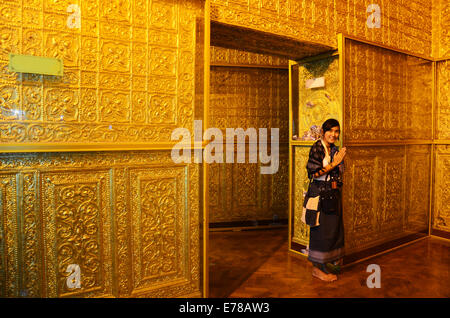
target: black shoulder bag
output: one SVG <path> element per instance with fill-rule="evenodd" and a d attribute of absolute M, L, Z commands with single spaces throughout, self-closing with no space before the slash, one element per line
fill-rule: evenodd
<path fill-rule="evenodd" d="M 326 214 L 337 214 L 339 211 L 339 206 L 340 194 L 339 189 L 330 189 L 324 191 L 320 193 L 319 206 L 320 204 L 320 211 Z M 329 176 L 329 174 L 328 173 L 325 179 L 325 182 Z"/>

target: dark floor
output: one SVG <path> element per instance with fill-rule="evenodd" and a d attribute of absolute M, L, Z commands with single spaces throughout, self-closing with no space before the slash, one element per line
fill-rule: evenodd
<path fill-rule="evenodd" d="M 327 297 L 405 297 L 409 298 L 422 297 L 450 297 L 450 241 L 431 237 L 396 250 L 345 268 L 337 281 L 329 283 L 321 281 L 311 276 L 312 265 L 304 258 L 288 254 L 287 228 L 281 229 L 244 231 L 238 232 L 210 232 L 210 297 L 262 297 L 291 298 L 304 297 L 308 298 Z M 371 273 L 366 272 L 368 264 L 378 264 L 381 269 L 381 288 L 367 288 L 366 281 Z"/>

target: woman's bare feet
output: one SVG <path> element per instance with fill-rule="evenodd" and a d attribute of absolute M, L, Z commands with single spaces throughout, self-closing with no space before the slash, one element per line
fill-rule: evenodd
<path fill-rule="evenodd" d="M 313 277 L 319 278 L 320 279 L 324 281 L 331 282 L 337 280 L 337 276 L 333 274 L 328 274 L 322 271 L 316 267 L 313 267 L 312 273 Z"/>

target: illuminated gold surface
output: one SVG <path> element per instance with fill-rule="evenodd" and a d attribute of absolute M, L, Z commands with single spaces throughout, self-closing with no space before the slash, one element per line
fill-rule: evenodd
<path fill-rule="evenodd" d="M 345 126 L 344 135 L 346 142 L 359 141 L 365 142 L 374 140 L 397 141 L 408 139 L 426 139 L 431 140 L 432 124 L 431 112 L 432 106 L 432 63 L 396 52 L 347 39 L 346 44 L 345 99 Z"/>
<path fill-rule="evenodd" d="M 372 148 L 366 147 L 349 147 L 346 158 L 346 171 L 344 177 L 343 199 L 344 209 L 344 223 L 346 242 L 346 253 L 351 253 L 419 231 L 424 231 L 428 229 L 430 154 L 430 145 L 422 146 L 389 146 Z"/>
<path fill-rule="evenodd" d="M 433 56 L 437 58 L 450 56 L 450 35 L 448 31 L 450 28 L 450 16 L 448 13 L 450 9 L 450 2 L 447 0 L 432 0 L 433 6 L 432 24 L 433 34 Z"/>
<path fill-rule="evenodd" d="M 294 148 L 293 146 L 295 159 L 294 163 L 293 194 L 293 216 L 292 220 L 293 224 L 293 228 L 292 241 L 304 245 L 309 245 L 309 227 L 301 221 L 304 197 L 308 188 L 309 181 L 307 175 L 306 166 L 309 156 L 310 146 L 302 147 L 298 146 Z"/>
<path fill-rule="evenodd" d="M 245 130 L 249 128 L 267 128 L 268 136 L 271 128 L 279 128 L 279 139 L 282 144 L 279 149 L 280 159 L 278 171 L 272 175 L 260 175 L 261 163 L 249 163 L 249 151 L 246 147 L 246 163 L 213 163 L 209 165 L 209 197 L 210 223 L 264 220 L 272 220 L 275 213 L 280 218 L 287 218 L 288 162 L 287 134 L 288 124 L 288 75 L 286 70 L 262 67 L 282 65 L 288 61 L 275 56 L 254 53 L 219 47 L 212 47 L 211 54 L 211 64 L 218 62 L 223 66 L 211 66 L 210 126 L 221 129 L 224 137 L 226 136 L 226 128 L 241 128 Z M 254 68 L 235 67 L 236 63 L 243 66 L 253 64 Z"/>
<path fill-rule="evenodd" d="M 211 0 L 211 19 L 220 22 L 290 37 L 299 40 L 316 42 L 337 47 L 337 40 L 336 35 L 341 32 L 413 52 L 431 55 L 432 29 L 432 2 L 427 0 L 414 0 L 408 1 L 392 0 L 379 3 L 381 7 L 381 27 L 370 29 L 365 25 L 369 14 L 365 12 L 370 2 L 359 0 L 348 1 L 344 0 L 285 0 L 281 1 L 265 0 Z"/>
<path fill-rule="evenodd" d="M 79 1 L 83 18 L 81 29 L 67 29 L 67 6 L 74 2 L 45 0 L 13 1 L 0 2 L 0 147 L 5 151 L 37 152 L 66 150 L 74 152 L 54 153 L 3 154 L 0 159 L 1 200 L 0 229 L 0 296 L 151 297 L 198 296 L 208 292 L 207 250 L 207 226 L 199 227 L 199 205 L 203 202 L 203 225 L 208 224 L 208 187 L 201 184 L 218 178 L 213 166 L 211 180 L 204 164 L 201 176 L 197 165 L 174 166 L 167 151 L 129 152 L 125 149 L 171 149 L 170 134 L 174 127 L 192 127 L 193 118 L 204 119 L 204 127 L 211 127 L 208 101 L 209 75 L 209 45 L 208 23 L 203 27 L 203 13 L 209 17 L 209 2 L 176 0 L 141 1 L 113 1 L 87 0 Z M 342 124 L 352 143 L 368 136 L 371 142 L 398 142 L 401 133 L 416 132 L 412 138 L 425 145 L 390 146 L 377 156 L 369 147 L 354 148 L 348 159 L 354 167 L 360 165 L 360 177 L 366 180 L 370 174 L 356 155 L 360 152 L 376 163 L 374 182 L 390 191 L 402 189 L 401 201 L 387 200 L 387 206 L 405 208 L 398 215 L 380 206 L 373 212 L 355 213 L 355 224 L 347 220 L 350 239 L 358 239 L 354 225 L 368 233 L 370 241 L 348 242 L 351 249 L 358 250 L 380 241 L 383 232 L 388 240 L 400 232 L 421 230 L 431 177 L 427 169 L 431 123 L 430 100 L 426 98 L 431 81 L 427 65 L 418 65 L 415 58 L 402 62 L 407 71 L 399 72 L 395 54 L 362 51 L 348 57 L 366 63 L 369 69 L 357 66 L 358 73 L 342 78 L 341 84 L 355 82 L 370 101 L 377 92 L 385 92 L 384 96 L 375 96 L 387 106 L 375 103 L 362 113 L 353 106 L 350 114 L 360 122 L 378 120 L 374 112 L 386 114 L 381 134 L 364 125 L 348 126 L 354 119 L 344 117 Z M 450 56 L 448 1 L 433 0 L 433 15 L 438 15 L 437 25 L 433 21 L 430 1 L 423 0 L 383 2 L 381 29 L 369 29 L 365 26 L 367 1 L 288 0 L 278 1 L 255 0 L 212 0 L 211 14 L 212 20 L 305 41 L 337 47 L 336 33 L 343 32 L 412 52 L 439 57 Z M 436 134 L 435 181 L 433 228 L 449 231 L 446 201 L 447 132 L 448 62 L 437 66 Z M 63 78 L 10 73 L 7 69 L 7 57 L 9 52 L 63 58 L 67 72 Z M 279 172 L 269 181 L 241 180 L 239 184 L 259 187 L 259 204 L 283 207 L 283 193 L 271 190 L 270 185 L 286 182 L 288 174 L 286 165 L 281 162 Z M 78 259 L 89 284 L 80 290 L 68 291 L 64 285 L 64 266 Z M 242 64 L 278 66 L 257 53 L 235 54 L 224 50 Z M 87 207 L 87 227 L 69 236 L 66 223 L 79 224 L 83 220 L 79 214 L 64 214 L 68 207 L 82 211 Z M 387 174 L 380 167 L 388 162 L 407 176 L 398 185 L 389 184 Z M 398 96 L 407 96 L 406 114 L 412 119 L 402 126 L 405 119 L 394 105 L 403 105 Z M 80 242 L 88 242 L 94 253 L 70 254 Z M 162 251 L 145 240 L 153 235 L 152 242 L 164 242 L 160 237 L 168 238 L 169 249 Z M 409 82 L 410 90 L 404 93 L 393 85 L 395 77 Z M 187 233 L 183 241 L 167 228 L 172 223 Z M 157 200 L 156 193 L 161 193 L 160 209 L 149 208 L 148 202 Z M 239 169 L 227 167 L 224 177 L 239 176 Z M 279 126 L 287 140 L 288 119 Z M 112 153 L 84 152 L 96 150 L 123 150 Z M 230 117 L 234 124 L 240 124 L 235 110 Z M 242 193 L 249 199 L 255 190 L 248 189 Z M 367 85 L 371 80 L 391 87 Z M 349 184 L 355 184 L 355 178 L 347 173 Z M 392 74 L 388 82 L 379 74 Z M 264 79 L 270 72 L 258 70 Z M 404 149 L 403 154 L 394 153 L 393 149 Z M 307 236 L 295 235 L 304 243 Z M 261 126 L 269 121 L 262 116 Z M 214 191 L 211 202 L 217 202 Z M 262 200 L 262 194 L 273 196 Z M 247 176 L 253 168 L 246 167 Z M 256 124 L 246 119 L 245 124 Z M 356 202 L 348 199 L 346 205 Z"/>
<path fill-rule="evenodd" d="M 174 164 L 168 151 L 150 152 L 77 153 L 0 155 L 0 163 L 2 168 L 1 181 L 2 210 L 0 227 L 2 256 L 0 260 L 1 289 L 0 296 L 7 297 L 26 295 L 32 297 L 128 297 L 169 297 L 195 294 L 200 295 L 199 195 L 199 164 Z M 68 289 L 66 268 L 69 264 L 78 264 L 81 269 L 81 289 Z"/>
<path fill-rule="evenodd" d="M 449 192 L 448 171 L 450 163 L 450 149 L 449 145 L 436 145 L 435 176 L 435 185 L 434 208 L 432 222 L 433 229 L 450 232 L 450 215 Z"/>
<path fill-rule="evenodd" d="M 245 65 L 259 67 L 274 67 L 287 68 L 288 64 L 288 60 L 285 58 L 273 55 L 249 52 L 235 49 L 215 46 L 211 46 L 211 65 L 235 66 L 239 65 L 241 66 Z"/>
<path fill-rule="evenodd" d="M 344 137 L 348 150 L 345 165 L 343 196 L 346 243 L 346 253 L 356 252 L 412 233 L 428 231 L 428 223 L 430 210 L 432 122 L 433 80 L 432 62 L 393 51 L 348 39 L 345 44 L 345 123 Z"/>
<path fill-rule="evenodd" d="M 104 3 L 97 0 L 81 1 L 82 27 L 70 29 L 67 25 L 67 6 L 72 3 L 65 1 L 35 0 L 22 2 L 10 1 L 0 3 L 0 12 L 7 14 L 2 21 L 0 49 L 0 92 L 2 99 L 0 106 L 0 143 L 52 143 L 63 144 L 68 151 L 71 145 L 103 143 L 126 144 L 132 142 L 169 143 L 172 130 L 177 127 L 192 129 L 194 116 L 194 86 L 196 53 L 203 49 L 203 39 L 196 39 L 196 18 L 204 18 L 203 1 L 109 1 Z M 63 77 L 10 73 L 6 68 L 9 52 L 59 58 L 63 59 L 65 71 Z"/>
<path fill-rule="evenodd" d="M 449 127 L 450 123 L 450 60 L 445 61 L 437 62 L 437 71 L 436 104 L 437 102 L 436 109 L 437 123 L 436 127 L 435 134 L 437 140 L 450 140 L 450 131 Z"/>

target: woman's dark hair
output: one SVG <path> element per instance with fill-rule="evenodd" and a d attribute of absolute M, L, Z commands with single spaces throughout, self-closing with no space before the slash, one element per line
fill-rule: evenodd
<path fill-rule="evenodd" d="M 336 126 L 340 128 L 340 124 L 339 124 L 338 120 L 330 118 L 331 119 L 327 119 L 322 125 L 323 134 L 325 134 L 325 132 L 331 130 L 331 128 L 336 127 Z"/>

